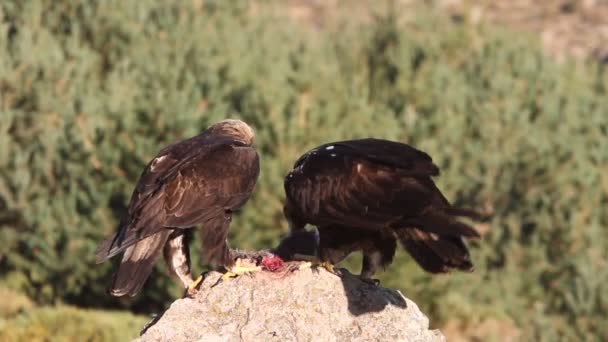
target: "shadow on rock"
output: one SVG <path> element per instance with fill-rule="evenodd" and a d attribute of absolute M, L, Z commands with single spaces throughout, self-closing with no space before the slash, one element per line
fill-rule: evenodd
<path fill-rule="evenodd" d="M 348 302 L 348 309 L 350 313 L 356 316 L 371 312 L 378 312 L 384 310 L 389 304 L 401 308 L 406 308 L 407 306 L 405 299 L 398 291 L 367 283 L 361 280 L 358 276 L 354 275 L 345 269 L 339 269 L 341 273 L 341 279 Z"/>
<path fill-rule="evenodd" d="M 163 316 L 165 314 L 166 310 L 162 310 L 164 311 L 160 313 L 153 316 L 152 320 L 145 324 L 145 325 L 142 329 L 139 334 L 141 336 L 145 334 L 148 330 L 149 329 L 155 325 Z"/>

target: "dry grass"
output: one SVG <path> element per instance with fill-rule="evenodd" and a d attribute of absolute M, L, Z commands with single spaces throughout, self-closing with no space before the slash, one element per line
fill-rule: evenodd
<path fill-rule="evenodd" d="M 597 59 L 604 63 L 608 62 L 608 0 L 546 0 L 540 1 L 524 0 L 394 0 L 387 2 L 402 12 L 407 12 L 412 6 L 429 5 L 446 12 L 456 20 L 466 20 L 474 25 L 485 23 L 504 25 L 510 28 L 538 34 L 544 46 L 550 54 L 561 60 L 571 56 L 580 59 Z M 372 2 L 368 0 L 354 2 L 335 0 L 324 1 L 314 0 L 291 0 L 284 9 L 288 15 L 297 21 L 319 29 L 331 26 L 337 17 L 346 17 L 361 22 L 368 21 L 373 15 L 370 10 Z"/>
<path fill-rule="evenodd" d="M 522 30 L 539 34 L 545 48 L 554 56 L 561 60 L 569 56 L 584 59 L 589 58 L 598 59 L 603 62 L 608 62 L 608 0 L 545 0 L 541 1 L 525 0 L 434 0 L 438 6 L 446 10 L 456 18 L 467 20 L 474 24 L 482 22 L 505 25 L 513 29 Z"/>

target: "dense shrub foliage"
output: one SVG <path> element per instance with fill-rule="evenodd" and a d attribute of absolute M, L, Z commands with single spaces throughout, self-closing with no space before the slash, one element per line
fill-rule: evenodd
<path fill-rule="evenodd" d="M 125 311 L 118 311 L 85 309 L 64 305 L 35 307 L 20 299 L 21 311 L 7 311 L 5 305 L 0 303 L 0 341 L 71 341 L 75 342 L 86 341 L 96 342 L 107 341 L 125 341 L 137 337 L 143 326 L 151 319 L 144 317 L 139 317 Z M 20 296 L 0 287 L 0 295 L 12 295 L 11 300 Z M 8 297 L 4 297 L 4 303 Z"/>
<path fill-rule="evenodd" d="M 360 20 L 339 17 L 322 24 L 297 21 L 273 2 L 169 1 L 98 1 L 4 0 L 0 5 L 0 275 L 5 286 L 18 289 L 40 304 L 67 303 L 90 307 L 123 307 L 146 312 L 156 311 L 180 292 L 159 266 L 139 300 L 116 300 L 104 294 L 112 263 L 94 265 L 95 244 L 114 230 L 143 166 L 164 144 L 198 133 L 210 123 L 225 117 L 241 117 L 255 127 L 262 164 L 261 176 L 253 198 L 232 223 L 231 244 L 243 248 L 269 247 L 287 230 L 281 213 L 282 179 L 296 158 L 312 146 L 337 139 L 374 136 L 407 142 L 427 151 L 442 169 L 438 184 L 456 204 L 478 207 L 494 214 L 481 241 L 472 244 L 476 272 L 432 277 L 422 272 L 403 252 L 380 277 L 386 285 L 399 288 L 429 313 L 436 326 L 454 319 L 474 327 L 489 318 L 515 325 L 525 339 L 545 340 L 608 337 L 605 319 L 608 309 L 608 115 L 607 76 L 601 66 L 558 65 L 542 54 L 535 43 L 518 34 L 454 23 L 425 13 L 378 8 L 377 14 Z"/>

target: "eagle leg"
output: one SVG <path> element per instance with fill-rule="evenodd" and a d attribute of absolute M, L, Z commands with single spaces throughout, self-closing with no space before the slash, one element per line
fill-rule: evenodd
<path fill-rule="evenodd" d="M 250 273 L 262 270 L 262 266 L 246 266 L 242 265 L 242 260 L 244 259 L 239 258 L 235 260 L 235 265 L 229 269 L 226 273 L 223 274 L 221 280 L 225 280 L 236 277 L 240 275 L 246 274 L 250 274 Z"/>
<path fill-rule="evenodd" d="M 316 266 L 320 266 L 326 269 L 327 271 L 336 275 L 339 276 L 341 275 L 339 270 L 335 268 L 333 264 L 331 262 L 327 261 L 322 261 Z"/>
<path fill-rule="evenodd" d="M 204 275 L 199 276 L 196 280 L 192 279 L 190 267 L 189 241 L 189 236 L 184 230 L 174 230 L 169 237 L 169 238 L 164 247 L 163 252 L 166 263 L 171 274 L 179 279 L 182 285 L 185 289 L 185 296 L 192 298 L 197 293 L 201 283 L 204 279 Z"/>
<path fill-rule="evenodd" d="M 361 273 L 359 277 L 363 282 L 373 285 L 377 286 L 381 283 L 379 279 L 374 279 L 373 276 L 376 272 L 376 270 L 382 266 L 383 256 L 381 252 L 376 250 L 370 253 L 365 253 L 363 257 L 362 265 L 362 269 Z"/>

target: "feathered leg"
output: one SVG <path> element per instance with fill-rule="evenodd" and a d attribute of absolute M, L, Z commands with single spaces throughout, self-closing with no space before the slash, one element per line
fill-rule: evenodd
<path fill-rule="evenodd" d="M 166 264 L 171 274 L 179 279 L 186 291 L 186 296 L 192 296 L 197 293 L 197 289 L 203 279 L 202 275 L 195 280 L 192 279 L 190 265 L 189 240 L 189 231 L 181 230 L 176 230 L 170 235 L 168 240 L 164 247 L 163 253 Z"/>
<path fill-rule="evenodd" d="M 228 271 L 219 279 L 223 280 L 234 277 L 239 275 L 261 270 L 261 267 L 251 267 L 242 265 L 245 258 L 242 258 L 240 252 L 236 250 L 230 250 L 227 242 L 228 230 L 231 223 L 232 216 L 232 212 L 226 211 L 223 215 L 219 215 L 211 219 L 203 224 L 201 231 L 203 250 L 203 261 L 211 261 L 223 267 Z"/>
<path fill-rule="evenodd" d="M 361 280 L 377 285 L 379 284 L 379 280 L 373 278 L 373 276 L 381 265 L 382 254 L 378 250 L 368 254 L 367 253 L 363 255 L 362 266 L 362 270 L 360 276 Z"/>
<path fill-rule="evenodd" d="M 364 246 L 363 253 L 362 269 L 360 277 L 363 281 L 376 285 L 379 285 L 380 281 L 378 279 L 374 279 L 373 276 L 380 267 L 384 267 L 391 263 L 394 257 L 396 251 L 397 243 L 396 239 L 391 231 L 386 231 L 384 232 L 374 233 L 370 235 L 370 239 L 371 245 Z"/>

